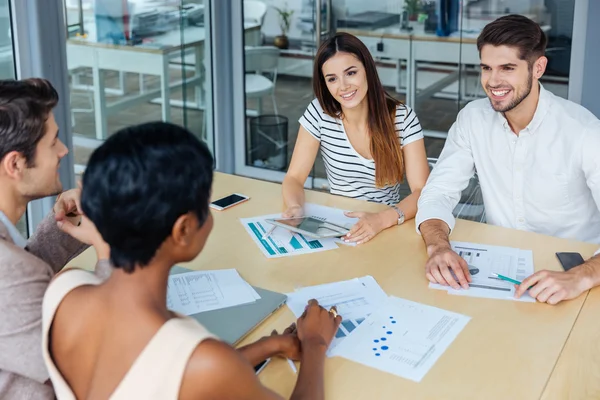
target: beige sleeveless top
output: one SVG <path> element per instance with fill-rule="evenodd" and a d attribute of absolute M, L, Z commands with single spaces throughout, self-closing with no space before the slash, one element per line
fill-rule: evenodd
<path fill-rule="evenodd" d="M 216 338 L 193 318 L 185 317 L 170 319 L 161 327 L 139 355 L 109 398 L 113 400 L 147 399 L 165 400 L 178 399 L 179 391 L 186 366 L 191 355 L 199 343 L 208 338 Z M 71 290 L 84 285 L 99 285 L 102 281 L 90 272 L 82 270 L 71 270 L 61 274 L 50 284 L 44 297 L 43 306 L 43 327 L 42 348 L 44 360 L 56 393 L 57 400 L 76 400 L 75 396 L 50 357 L 48 335 L 56 310 L 63 299 Z"/>

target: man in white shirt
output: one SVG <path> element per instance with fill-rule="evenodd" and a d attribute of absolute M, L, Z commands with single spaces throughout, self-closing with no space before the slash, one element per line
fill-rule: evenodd
<path fill-rule="evenodd" d="M 600 244 L 600 121 L 583 107 L 554 95 L 543 88 L 539 81 L 545 71 L 547 60 L 545 56 L 546 37 L 538 24 L 523 16 L 509 15 L 488 24 L 481 33 L 477 43 L 481 60 L 481 84 L 489 98 L 470 102 L 459 114 L 449 133 L 445 146 L 419 199 L 416 225 L 424 240 L 430 257 L 426 265 L 426 276 L 431 282 L 467 289 L 470 276 L 466 262 L 450 249 L 449 234 L 456 223 L 452 213 L 474 172 L 478 174 L 488 223 L 501 226 Z M 539 301 L 554 304 L 577 296 L 600 283 L 600 255 L 567 272 L 539 271 L 522 282 L 515 294 L 520 297 L 530 286 L 529 294 Z"/>

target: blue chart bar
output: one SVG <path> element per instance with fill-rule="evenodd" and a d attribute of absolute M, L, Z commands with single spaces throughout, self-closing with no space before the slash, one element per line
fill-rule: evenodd
<path fill-rule="evenodd" d="M 353 331 L 356 327 L 354 323 L 350 320 L 345 320 L 341 322 L 342 324 L 346 329 L 349 333 Z"/>
<path fill-rule="evenodd" d="M 303 247 L 299 241 L 297 240 L 295 236 L 292 236 L 292 238 L 290 241 L 290 245 L 296 250 L 301 250 Z"/>
<path fill-rule="evenodd" d="M 310 241 L 311 248 L 315 248 L 314 249 L 318 248 L 322 248 L 324 246 L 317 240 L 313 241 Z"/>
<path fill-rule="evenodd" d="M 248 225 L 259 241 L 267 251 L 270 255 L 276 255 L 275 251 L 273 250 L 269 244 L 269 243 L 262 239 L 262 235 L 264 234 L 260 232 L 254 223 L 249 223 Z"/>
<path fill-rule="evenodd" d="M 335 337 L 337 338 L 341 338 L 346 336 L 346 335 L 341 328 L 339 328 L 336 333 Z"/>
<path fill-rule="evenodd" d="M 278 250 L 280 254 L 287 254 L 287 250 L 286 249 L 282 247 L 278 247 L 274 240 L 269 236 L 267 239 L 273 246 L 274 248 Z M 257 224 L 261 229 L 264 235 L 265 232 L 266 234 L 266 230 L 259 221 Z M 262 234 L 261 236 L 261 241 L 262 239 Z"/>

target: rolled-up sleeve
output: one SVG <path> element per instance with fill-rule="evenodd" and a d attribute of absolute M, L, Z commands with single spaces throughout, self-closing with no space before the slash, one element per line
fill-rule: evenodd
<path fill-rule="evenodd" d="M 452 231 L 456 222 L 452 212 L 460 200 L 462 191 L 468 186 L 469 182 L 475 171 L 475 165 L 468 133 L 461 125 L 461 120 L 465 118 L 462 111 L 448 133 L 448 137 L 441 154 L 431 173 L 418 201 L 418 210 L 415 220 L 417 232 L 420 233 L 420 225 L 427 220 L 437 219 L 445 222 Z"/>

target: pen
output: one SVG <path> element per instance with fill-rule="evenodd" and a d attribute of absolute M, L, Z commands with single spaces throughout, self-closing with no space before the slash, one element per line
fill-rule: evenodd
<path fill-rule="evenodd" d="M 297 374 L 297 369 L 294 363 L 291 359 L 287 359 L 287 361 L 294 373 Z"/>
<path fill-rule="evenodd" d="M 517 285 L 520 285 L 522 282 L 516 280 L 496 273 L 491 273 L 491 275 L 499 279 L 510 282 Z"/>
<path fill-rule="evenodd" d="M 263 234 L 262 239 L 263 240 L 267 239 L 272 233 L 275 230 L 276 226 L 277 225 L 273 225 L 270 229 Z"/>

